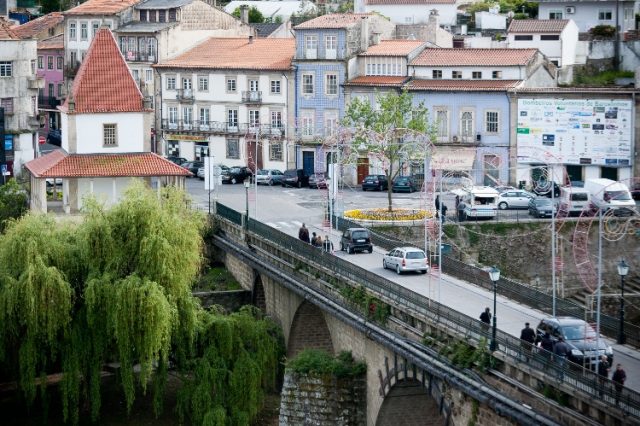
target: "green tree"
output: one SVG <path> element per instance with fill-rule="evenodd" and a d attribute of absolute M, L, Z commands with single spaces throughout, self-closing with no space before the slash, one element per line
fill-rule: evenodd
<path fill-rule="evenodd" d="M 349 148 L 345 151 L 347 161 L 356 161 L 361 155 L 365 153 L 381 162 L 388 182 L 388 210 L 393 211 L 393 201 L 392 182 L 405 167 L 412 162 L 423 161 L 425 156 L 429 154 L 435 128 L 429 123 L 428 111 L 422 102 L 414 106 L 412 95 L 405 90 L 401 93 L 391 92 L 384 94 L 376 94 L 377 109 L 373 107 L 368 100 L 353 99 L 348 106 L 342 124 L 353 131 Z"/>
<path fill-rule="evenodd" d="M 264 23 L 265 19 L 263 15 L 258 9 L 256 6 L 251 6 L 249 9 L 249 23 Z M 237 18 L 240 18 L 241 14 L 241 7 L 237 7 L 231 14 Z"/>
<path fill-rule="evenodd" d="M 0 186 L 0 233 L 3 232 L 9 220 L 19 218 L 28 211 L 28 198 L 27 194 L 14 179 L 10 179 L 5 184 Z"/>

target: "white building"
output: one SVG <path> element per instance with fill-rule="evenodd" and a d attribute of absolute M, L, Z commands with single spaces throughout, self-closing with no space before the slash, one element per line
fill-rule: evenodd
<path fill-rule="evenodd" d="M 104 27 L 97 31 L 75 79 L 70 93 L 61 109 L 62 149 L 33 160 L 25 165 L 31 174 L 31 208 L 36 211 L 47 212 L 45 179 L 62 179 L 63 200 L 62 205 L 65 213 L 76 212 L 82 209 L 85 196 L 90 194 L 107 205 L 117 202 L 133 178 L 142 178 L 150 183 L 152 178 L 163 178 L 165 183 L 181 186 L 188 171 L 157 155 L 150 152 L 150 132 L 153 115 L 131 75 L 110 30 Z"/>
<path fill-rule="evenodd" d="M 260 11 L 264 18 L 271 22 L 276 22 L 279 20 L 283 22 L 290 20 L 291 15 L 296 14 L 307 13 L 312 14 L 317 12 L 317 7 L 313 2 L 305 0 L 285 0 L 281 1 L 275 0 L 256 1 L 242 0 L 233 0 L 224 7 L 224 11 L 230 14 L 242 6 L 253 7 Z"/>
<path fill-rule="evenodd" d="M 542 19 L 538 20 L 533 19 L 529 20 L 517 20 L 513 19 L 508 29 L 507 40 L 507 46 L 510 48 L 536 48 L 558 67 L 565 67 L 574 64 L 576 59 L 576 46 L 578 42 L 578 28 L 573 20 L 546 20 Z"/>
<path fill-rule="evenodd" d="M 40 126 L 38 115 L 38 90 L 44 86 L 44 79 L 38 78 L 36 69 L 37 53 L 37 39 L 21 39 L 10 27 L 9 23 L 4 18 L 0 18 L 0 107 L 4 112 L 4 118 L 0 115 L 0 121 L 4 119 L 5 135 L 5 140 L 0 142 L 4 145 L 0 149 L 0 163 L 7 164 L 10 175 L 19 174 L 23 165 L 35 157 L 37 142 L 37 132 Z"/>
<path fill-rule="evenodd" d="M 475 18 L 476 28 L 483 30 L 506 30 L 506 16 L 499 14 L 499 5 L 487 11 L 481 11 L 475 13 Z"/>
<path fill-rule="evenodd" d="M 184 157 L 189 160 L 199 160 L 208 155 L 213 156 L 215 162 L 229 166 L 246 165 L 251 167 L 285 169 L 288 163 L 287 141 L 294 128 L 293 108 L 294 84 L 292 61 L 295 50 L 295 39 L 258 39 L 248 38 L 212 38 L 177 57 L 156 65 L 162 81 L 162 136 L 166 154 Z"/>
<path fill-rule="evenodd" d="M 395 24 L 403 24 L 407 25 L 428 23 L 431 10 L 437 10 L 439 17 L 440 26 L 451 27 L 456 25 L 457 21 L 457 7 L 456 0 L 356 0 L 354 4 L 354 11 L 357 13 L 363 13 L 376 12 L 388 18 Z"/>
<path fill-rule="evenodd" d="M 631 0 L 607 0 L 581 1 L 539 0 L 538 18 L 543 19 L 570 19 L 574 21 L 578 27 L 580 32 L 587 32 L 593 27 L 600 25 L 620 26 L 621 33 L 635 29 L 635 14 L 639 11 L 638 2 Z"/>

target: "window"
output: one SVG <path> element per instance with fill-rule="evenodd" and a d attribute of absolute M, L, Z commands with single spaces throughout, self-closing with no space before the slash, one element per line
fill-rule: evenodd
<path fill-rule="evenodd" d="M 325 46 L 326 50 L 336 50 L 337 48 L 337 37 L 335 36 L 326 36 L 325 39 Z"/>
<path fill-rule="evenodd" d="M 488 133 L 498 133 L 499 129 L 499 111 L 487 111 L 485 117 L 485 131 Z"/>
<path fill-rule="evenodd" d="M 550 10 L 549 13 L 549 19 L 554 20 L 562 20 L 563 18 L 563 14 L 562 10 Z"/>
<path fill-rule="evenodd" d="M 473 136 L 473 111 L 463 111 L 461 114 L 461 119 L 460 126 L 461 136 L 464 138 L 469 138 Z"/>
<path fill-rule="evenodd" d="M 209 90 L 209 80 L 208 76 L 199 76 L 198 79 L 198 90 L 201 91 L 205 91 L 205 92 Z"/>
<path fill-rule="evenodd" d="M 435 115 L 437 128 L 437 137 L 440 138 L 445 138 L 445 139 L 449 137 L 449 121 L 448 110 L 444 109 L 436 109 Z"/>
<path fill-rule="evenodd" d="M 199 113 L 199 119 L 201 124 L 208 124 L 208 123 L 210 120 L 210 112 L 209 108 L 200 108 Z"/>
<path fill-rule="evenodd" d="M 514 39 L 517 41 L 529 41 L 533 40 L 533 36 L 531 35 L 515 35 Z"/>
<path fill-rule="evenodd" d="M 77 60 L 77 52 L 75 51 L 71 51 L 70 54 L 70 62 L 72 67 L 74 67 L 76 66 L 78 61 Z"/>
<path fill-rule="evenodd" d="M 472 78 L 475 79 L 482 79 L 482 72 L 478 71 L 474 71 L 473 73 L 472 71 Z"/>
<path fill-rule="evenodd" d="M 249 79 L 248 82 L 248 87 L 250 92 L 255 92 L 259 91 L 259 81 L 256 77 L 255 79 Z"/>
<path fill-rule="evenodd" d="M 3 98 L 1 99 L 0 100 L 0 108 L 4 108 L 5 114 L 13 114 L 14 110 L 13 103 L 13 98 Z"/>
<path fill-rule="evenodd" d="M 176 20 L 176 9 L 170 9 L 169 12 L 169 22 L 175 22 Z"/>
<path fill-rule="evenodd" d="M 301 118 L 302 136 L 314 136 L 314 111 L 303 111 Z"/>
<path fill-rule="evenodd" d="M 149 11 L 149 22 L 156 22 L 157 12 L 156 10 L 153 10 Z"/>
<path fill-rule="evenodd" d="M 56 67 L 58 70 L 62 70 L 63 66 L 63 57 L 59 56 L 56 59 Z"/>
<path fill-rule="evenodd" d="M 81 34 L 80 36 L 81 40 L 87 40 L 88 38 L 88 25 L 85 21 L 84 23 L 81 23 Z"/>
<path fill-rule="evenodd" d="M 174 76 L 167 76 L 166 79 L 166 89 L 169 90 L 175 90 L 176 88 L 176 77 Z"/>
<path fill-rule="evenodd" d="M 258 110 L 249 110 L 249 125 L 252 127 L 259 126 L 260 124 L 260 111 Z"/>
<path fill-rule="evenodd" d="M 10 61 L 0 61 L 0 77 L 12 77 L 12 62 Z"/>
<path fill-rule="evenodd" d="M 325 94 L 328 95 L 338 95 L 338 81 L 337 74 L 326 74 L 325 77 Z"/>
<path fill-rule="evenodd" d="M 226 158 L 231 159 L 239 159 L 240 157 L 239 146 L 239 140 L 237 139 L 227 139 L 226 142 Z"/>
<path fill-rule="evenodd" d="M 599 10 L 598 15 L 598 19 L 601 20 L 612 20 L 612 10 L 608 9 L 606 10 Z"/>
<path fill-rule="evenodd" d="M 47 69 L 52 70 L 54 69 L 54 57 L 52 56 L 47 56 Z"/>
<path fill-rule="evenodd" d="M 303 95 L 313 95 L 314 93 L 314 87 L 313 74 L 303 74 L 302 77 L 302 91 Z"/>
<path fill-rule="evenodd" d="M 229 127 L 237 127 L 238 125 L 238 110 L 236 109 L 229 109 L 228 112 L 228 122 L 227 122 Z"/>
<path fill-rule="evenodd" d="M 325 111 L 324 122 L 324 126 L 325 136 L 333 135 L 336 131 L 338 126 L 338 113 L 335 111 Z"/>
<path fill-rule="evenodd" d="M 168 108 L 168 112 L 169 122 L 171 124 L 177 124 L 178 116 L 178 111 L 177 107 L 173 107 L 173 106 Z"/>
<path fill-rule="evenodd" d="M 492 78 L 495 79 L 501 79 L 502 77 L 502 71 L 492 71 Z"/>
<path fill-rule="evenodd" d="M 164 10 L 160 10 L 158 13 L 158 22 L 166 22 L 166 11 Z"/>
<path fill-rule="evenodd" d="M 305 45 L 305 49 L 310 50 L 317 50 L 318 42 L 317 36 L 315 35 L 308 35 L 304 37 Z"/>
<path fill-rule="evenodd" d="M 283 153 L 282 142 L 270 142 L 269 151 L 269 157 L 271 161 L 282 161 L 283 159 Z"/>
<path fill-rule="evenodd" d="M 629 20 L 634 19 L 634 12 L 633 8 L 625 8 L 624 11 L 624 20 Z"/>
<path fill-rule="evenodd" d="M 283 127 L 282 124 L 282 112 L 280 111 L 271 111 L 271 127 L 279 129 Z"/>
<path fill-rule="evenodd" d="M 69 39 L 74 41 L 77 39 L 76 28 L 76 23 L 74 22 L 70 22 L 69 27 Z"/>
<path fill-rule="evenodd" d="M 145 81 L 148 82 L 152 82 L 153 78 L 153 72 L 151 69 L 147 69 L 146 71 L 145 69 Z"/>
<path fill-rule="evenodd" d="M 138 19 L 142 22 L 144 22 L 148 21 L 148 15 L 147 10 L 141 10 L 140 13 L 140 19 Z"/>
<path fill-rule="evenodd" d="M 559 35 L 541 35 L 540 38 L 541 41 L 556 41 L 560 39 Z"/>
<path fill-rule="evenodd" d="M 63 87 L 62 83 L 59 83 L 57 86 L 57 92 L 59 97 L 62 97 L 63 95 Z"/>
<path fill-rule="evenodd" d="M 461 79 L 462 77 L 462 72 L 460 71 L 452 71 L 452 78 L 455 79 Z"/>
<path fill-rule="evenodd" d="M 435 79 L 442 79 L 442 70 L 433 70 L 432 73 L 432 78 Z"/>
<path fill-rule="evenodd" d="M 133 77 L 137 84 L 139 84 L 139 70 L 132 70 L 132 73 Z"/>
<path fill-rule="evenodd" d="M 98 31 L 99 27 L 99 23 L 97 22 L 92 22 L 92 37 L 96 37 L 95 36 Z"/>
<path fill-rule="evenodd" d="M 181 86 L 183 90 L 191 90 L 192 88 L 192 82 L 191 78 L 182 78 L 182 86 Z"/>
<path fill-rule="evenodd" d="M 271 94 L 280 94 L 281 92 L 281 81 L 279 80 L 271 80 L 270 83 L 270 88 Z"/>
<path fill-rule="evenodd" d="M 227 92 L 236 92 L 236 80 L 235 78 L 227 77 L 226 82 L 226 88 Z"/>
<path fill-rule="evenodd" d="M 193 118 L 192 114 L 193 110 L 190 106 L 185 106 L 187 107 L 183 107 L 183 113 L 182 117 L 183 119 L 183 123 L 186 125 L 190 125 L 192 122 Z"/>
<path fill-rule="evenodd" d="M 43 69 L 43 56 L 38 56 L 37 61 L 38 70 L 39 69 Z"/>
<path fill-rule="evenodd" d="M 148 37 L 150 38 L 147 38 L 147 54 L 148 56 L 147 60 L 152 62 L 155 61 L 156 43 L 156 39 L 152 37 Z"/>
<path fill-rule="evenodd" d="M 54 97 L 55 95 L 55 87 L 53 83 L 49 83 L 48 86 L 48 96 L 50 97 Z"/>
<path fill-rule="evenodd" d="M 117 124 L 103 124 L 103 145 L 106 147 L 113 147 L 117 146 Z"/>

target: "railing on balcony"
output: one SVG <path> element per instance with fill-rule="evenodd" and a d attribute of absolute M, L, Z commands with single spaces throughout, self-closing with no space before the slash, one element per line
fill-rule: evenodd
<path fill-rule="evenodd" d="M 38 107 L 41 109 L 54 109 L 61 104 L 61 100 L 56 97 L 49 97 L 45 96 L 43 97 L 39 97 L 38 100 Z"/>
<path fill-rule="evenodd" d="M 261 103 L 262 101 L 261 96 L 262 98 L 262 92 L 260 91 L 243 91 L 242 94 L 242 101 L 246 103 Z"/>
<path fill-rule="evenodd" d="M 194 96 L 193 89 L 177 89 L 176 99 L 180 101 L 193 103 L 194 101 Z"/>
<path fill-rule="evenodd" d="M 157 55 L 154 53 L 150 54 L 146 52 L 128 51 L 122 54 L 128 62 L 144 62 L 157 63 Z"/>
<path fill-rule="evenodd" d="M 215 134 L 234 134 L 239 136 L 250 135 L 254 135 L 259 132 L 262 137 L 281 138 L 285 136 L 285 131 L 284 127 L 277 126 L 273 126 L 269 124 L 254 125 L 247 123 L 240 123 L 236 125 L 231 125 L 227 122 L 209 121 L 196 121 L 186 122 L 182 120 L 172 121 L 163 118 L 162 123 L 162 129 L 166 131 L 182 131 Z"/>

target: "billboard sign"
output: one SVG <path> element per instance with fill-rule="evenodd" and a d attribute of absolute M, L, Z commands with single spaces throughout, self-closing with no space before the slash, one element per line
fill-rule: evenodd
<path fill-rule="evenodd" d="M 517 140 L 517 160 L 521 163 L 553 162 L 580 165 L 588 164 L 608 166 L 630 166 L 633 142 L 633 111 L 632 100 L 594 99 L 551 99 L 519 99 L 516 136 Z"/>

